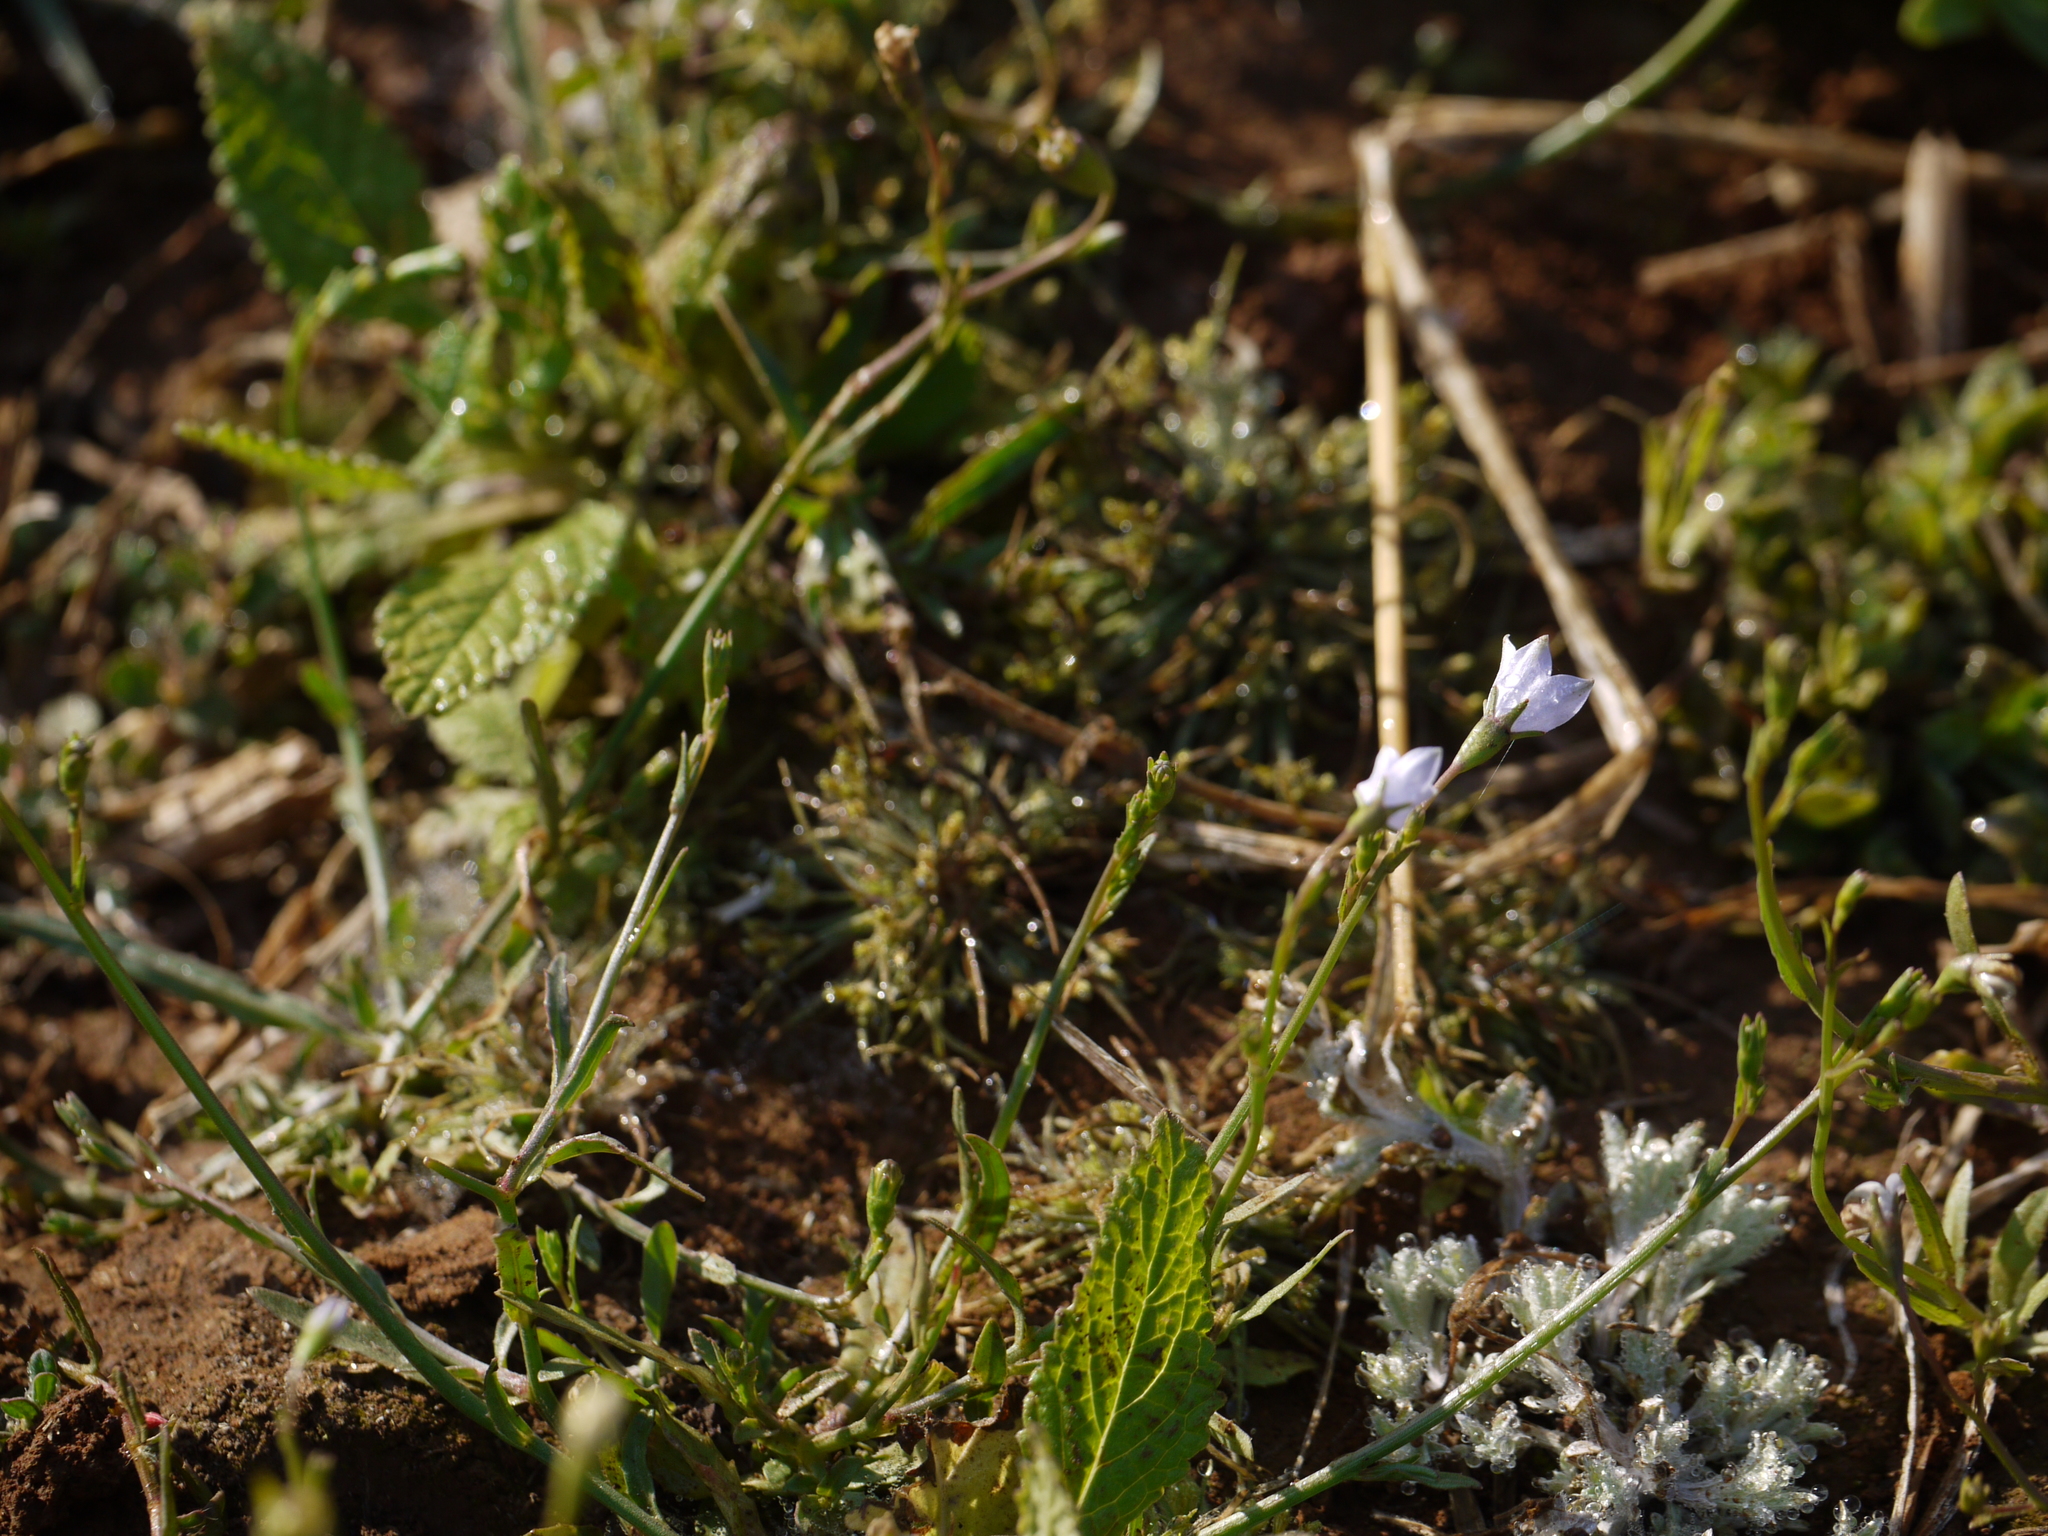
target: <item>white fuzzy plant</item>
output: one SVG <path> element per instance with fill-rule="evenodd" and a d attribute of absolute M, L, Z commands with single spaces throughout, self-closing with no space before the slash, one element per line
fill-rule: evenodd
<path fill-rule="evenodd" d="M 1829 1381 L 1824 1365 L 1793 1343 L 1716 1342 L 1704 1359 L 1682 1353 L 1677 1340 L 1695 1323 L 1703 1299 L 1780 1239 L 1787 1200 L 1759 1186 L 1735 1185 L 1714 1199 L 1682 1239 L 1491 1389 L 1410 1449 L 1417 1462 L 1509 1471 L 1531 1452 L 1546 1452 L 1555 1469 L 1540 1480 L 1550 1505 L 1526 1527 L 1536 1533 L 1584 1532 L 1700 1536 L 1709 1531 L 1766 1530 L 1808 1515 L 1827 1495 L 1802 1481 L 1816 1446 L 1840 1435 L 1813 1416 Z M 1375 1427 L 1383 1434 L 1495 1366 L 1504 1350 L 1568 1311 L 1602 1271 L 1677 1207 L 1694 1184 L 1708 1149 L 1699 1124 L 1666 1139 L 1606 1115 L 1602 1125 L 1603 1188 L 1594 1196 L 1605 1251 L 1597 1258 L 1518 1244 L 1487 1264 L 1475 1239 L 1457 1236 L 1374 1255 L 1363 1282 L 1379 1304 L 1385 1348 L 1364 1358 L 1359 1378 L 1379 1401 Z M 1520 1189 L 1540 1138 L 1498 1139 L 1470 1158 L 1442 1148 L 1444 1160 L 1475 1167 L 1521 1153 Z M 1836 1512 L 1836 1536 L 1878 1536 L 1882 1521 L 1857 1522 L 1844 1508 Z M 1403 1123 L 1430 1115 L 1412 1098 L 1400 1108 Z"/>

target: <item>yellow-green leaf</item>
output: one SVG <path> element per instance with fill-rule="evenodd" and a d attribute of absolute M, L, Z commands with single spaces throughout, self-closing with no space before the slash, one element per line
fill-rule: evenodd
<path fill-rule="evenodd" d="M 376 611 L 376 642 L 386 664 L 385 689 L 407 714 L 438 713 L 511 674 L 579 620 L 595 591 L 608 579 L 622 549 L 629 514 L 609 503 L 583 502 L 551 526 L 508 547 L 422 570 L 390 590 Z"/>

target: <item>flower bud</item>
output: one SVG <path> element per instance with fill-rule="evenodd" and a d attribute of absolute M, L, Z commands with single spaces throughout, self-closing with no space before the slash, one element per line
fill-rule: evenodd
<path fill-rule="evenodd" d="M 895 1215 L 897 1201 L 904 1179 L 902 1168 L 892 1159 L 884 1159 L 871 1169 L 866 1198 L 866 1218 L 871 1237 L 886 1233 Z"/>
<path fill-rule="evenodd" d="M 294 1368 L 302 1367 L 326 1352 L 337 1336 L 350 1320 L 351 1310 L 348 1301 L 339 1296 L 328 1296 L 309 1312 L 301 1325 L 300 1335 L 293 1352 L 292 1363 Z"/>
<path fill-rule="evenodd" d="M 58 788 L 68 801 L 75 807 L 83 801 L 91 764 L 92 744 L 89 738 L 74 733 L 66 742 L 61 751 L 57 771 Z"/>
<path fill-rule="evenodd" d="M 886 21 L 876 28 L 874 42 L 877 58 L 888 82 L 894 88 L 902 81 L 919 73 L 919 63 L 915 49 L 920 33 L 919 27 Z"/>
<path fill-rule="evenodd" d="M 1766 718 L 1772 721 L 1789 721 L 1798 704 L 1802 682 L 1809 662 L 1804 646 L 1795 635 L 1779 635 L 1770 642 L 1765 654 L 1764 698 Z"/>

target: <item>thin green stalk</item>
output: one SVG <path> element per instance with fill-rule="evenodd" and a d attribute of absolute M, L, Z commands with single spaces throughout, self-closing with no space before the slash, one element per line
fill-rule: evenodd
<path fill-rule="evenodd" d="M 1415 838 L 1409 837 L 1376 862 L 1330 945 L 1304 997 L 1279 1041 L 1272 1037 L 1278 1002 L 1301 923 L 1325 890 L 1334 854 L 1347 838 L 1362 837 L 1366 813 L 1357 812 L 1343 834 L 1320 855 L 1284 917 L 1256 1043 L 1259 1055 L 1249 1063 L 1249 1080 L 1238 1107 L 1207 1155 L 1212 1169 L 1226 1153 L 1231 1138 L 1243 1131 L 1243 1148 L 1212 1205 L 1210 1232 L 1212 1242 L 1257 1157 L 1264 1127 L 1265 1107 L 1272 1078 L 1291 1052 L 1305 1023 L 1389 873 L 1401 862 Z"/>
<path fill-rule="evenodd" d="M 569 1106 L 568 1097 L 584 1074 L 591 1054 L 606 1037 L 601 1029 L 616 982 L 647 921 L 653 914 L 657 893 L 667 890 L 672 848 L 681 829 L 682 810 L 672 810 L 653 851 L 628 918 L 619 933 L 568 1063 L 558 1067 L 549 1098 L 500 1182 L 500 1188 L 514 1196 L 523 1188 Z"/>
<path fill-rule="evenodd" d="M 937 335 L 948 314 L 944 309 L 935 311 L 881 355 L 849 376 L 794 450 L 662 646 L 628 704 L 608 734 L 565 810 L 572 815 L 615 775 L 648 709 L 675 696 L 678 671 L 708 628 L 730 584 L 773 527 L 784 496 L 807 473 L 840 417 L 860 398 L 907 361 Z M 961 290 L 960 309 L 1037 275 L 1084 246 L 1109 212 L 1114 193 L 1105 193 L 1076 228 L 1024 260 Z"/>
<path fill-rule="evenodd" d="M 1074 927 L 1012 1077 L 988 1141 L 999 1151 L 1004 1149 L 1035 1075 L 1052 1023 L 1086 951 L 1086 947 L 1102 917 L 1102 910 L 1112 884 L 1113 866 L 1105 868 L 1078 923 Z"/>
<path fill-rule="evenodd" d="M 1098 928 L 1112 915 L 1130 889 L 1149 852 L 1156 820 L 1173 797 L 1177 773 L 1168 759 L 1162 757 L 1147 765 L 1146 780 L 1127 805 L 1126 824 L 1062 955 L 988 1138 L 998 1152 L 1004 1148 L 1028 1093 L 1056 1014 Z"/>
<path fill-rule="evenodd" d="M 388 861 L 375 819 L 360 718 L 348 689 L 349 674 L 340 629 L 321 568 L 318 548 L 303 488 L 294 487 L 293 500 L 305 569 L 305 595 L 313 617 L 317 645 L 327 685 L 317 700 L 336 732 L 345 775 L 338 799 L 345 827 L 358 846 L 371 906 L 376 952 L 392 1002 L 402 1005 L 398 982 L 388 969 L 392 908 Z M 341 272 L 330 278 L 314 301 L 303 308 L 295 320 L 281 381 L 278 418 L 282 437 L 298 439 L 304 371 L 315 337 L 359 285 L 355 274 Z"/>
<path fill-rule="evenodd" d="M 544 1465 L 552 1465 L 555 1452 L 530 1433 L 515 1440 L 498 1429 L 485 1398 L 465 1388 L 415 1331 L 382 1286 L 331 1242 L 294 1198 L 166 1026 L 89 919 L 81 901 L 68 890 L 6 795 L 0 792 L 0 824 L 13 837 L 61 907 L 90 956 L 261 1189 L 308 1265 L 350 1299 L 404 1356 L 425 1382 L 468 1419 L 507 1438 Z M 646 1536 L 675 1536 L 669 1527 L 594 1476 L 589 1490 L 613 1514 Z"/>
<path fill-rule="evenodd" d="M 1327 1492 L 1419 1440 L 1491 1392 L 1631 1281 L 1717 1198 L 1741 1180 L 1816 1108 L 1821 1091 L 1816 1087 L 1775 1126 L 1750 1152 L 1715 1178 L 1698 1180 L 1681 1207 L 1641 1237 L 1633 1249 L 1563 1311 L 1496 1358 L 1488 1368 L 1446 1396 L 1435 1408 L 1411 1418 L 1365 1446 L 1274 1493 L 1250 1501 L 1224 1516 L 1195 1525 L 1196 1536 L 1247 1536 L 1273 1518 Z"/>
<path fill-rule="evenodd" d="M 1336 966 L 1362 922 L 1387 875 L 1406 858 L 1418 841 L 1421 817 L 1412 818 L 1395 844 L 1378 858 L 1356 902 L 1339 929 L 1279 1041 L 1273 1046 L 1273 1059 L 1284 1062 L 1292 1052 L 1316 1004 L 1321 1000 Z M 1221 1160 L 1251 1117 L 1250 1093 L 1244 1094 L 1210 1147 L 1209 1162 L 1212 1167 Z"/>
<path fill-rule="evenodd" d="M 1509 163 L 1506 174 L 1563 159 L 1608 130 L 1622 113 L 1653 96 L 1702 51 L 1743 6 L 1745 0 L 1707 0 L 1685 26 L 1623 80 L 1586 103 L 1580 111 L 1535 137 Z"/>

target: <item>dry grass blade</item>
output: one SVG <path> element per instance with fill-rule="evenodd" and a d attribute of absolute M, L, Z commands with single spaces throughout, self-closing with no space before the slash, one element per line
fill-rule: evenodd
<path fill-rule="evenodd" d="M 1967 337 L 1966 283 L 1968 278 L 1966 183 L 1966 155 L 1953 136 L 1923 132 L 1916 138 L 1906 161 L 1898 261 L 1900 296 L 1906 313 L 1906 355 L 1919 361 L 1960 350 Z"/>

